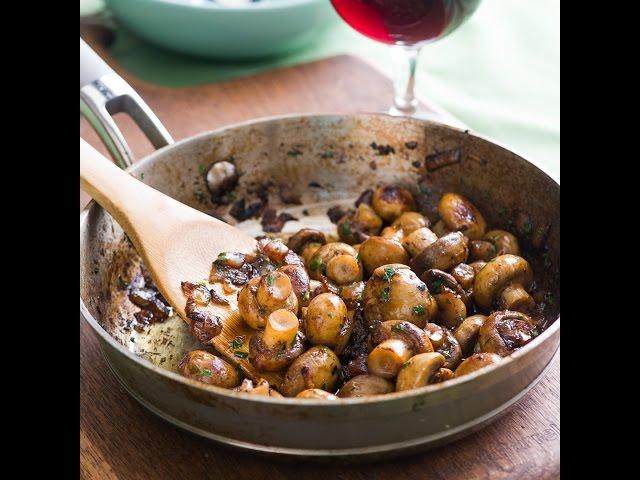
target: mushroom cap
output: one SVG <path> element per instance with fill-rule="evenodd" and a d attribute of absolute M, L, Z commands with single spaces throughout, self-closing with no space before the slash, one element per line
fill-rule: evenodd
<path fill-rule="evenodd" d="M 325 345 L 331 348 L 335 348 L 338 344 L 342 344 L 341 337 L 351 334 L 350 328 L 345 331 L 344 327 L 348 319 L 348 313 L 346 305 L 342 299 L 337 295 L 332 293 L 322 293 L 312 299 L 305 313 L 304 318 L 305 332 L 310 343 L 317 345 Z"/>
<path fill-rule="evenodd" d="M 463 376 L 490 365 L 500 362 L 502 359 L 499 355 L 491 353 L 475 353 L 463 361 L 457 368 L 454 373 L 455 378 Z"/>
<path fill-rule="evenodd" d="M 249 344 L 250 363 L 259 371 L 268 372 L 278 371 L 287 367 L 298 357 L 304 352 L 304 334 L 299 331 L 296 335 L 292 345 L 287 345 L 281 344 L 271 349 L 263 340 L 264 332 L 260 331 L 252 335 Z"/>
<path fill-rule="evenodd" d="M 222 358 L 202 350 L 195 350 L 186 353 L 180 362 L 178 368 L 181 374 L 186 377 L 211 385 L 227 388 L 233 388 L 240 384 L 240 376 L 236 368 Z"/>
<path fill-rule="evenodd" d="M 337 396 L 341 398 L 355 398 L 386 394 L 394 391 L 394 386 L 390 381 L 374 375 L 367 374 L 363 374 L 354 377 L 345 383 L 341 389 L 338 392 Z"/>
<path fill-rule="evenodd" d="M 328 391 L 332 391 L 337 383 L 341 365 L 339 360 L 335 353 L 330 349 L 324 346 L 314 346 L 295 359 L 288 369 L 284 378 L 280 389 L 283 395 L 289 397 L 293 397 L 305 389 L 319 388 Z"/>
<path fill-rule="evenodd" d="M 445 357 L 441 354 L 434 351 L 429 353 L 424 353 L 413 356 L 403 367 L 397 375 L 396 384 L 396 391 L 401 391 L 419 388 L 427 385 L 431 383 L 432 379 L 439 369 L 442 368 L 445 362 Z"/>
<path fill-rule="evenodd" d="M 432 344 L 434 351 L 441 353 L 444 356 L 445 360 L 443 367 L 453 370 L 457 367 L 462 359 L 462 351 L 459 343 L 452 333 L 448 328 L 432 323 L 428 323 L 424 329 L 428 336 Z"/>
<path fill-rule="evenodd" d="M 374 325 L 389 319 L 402 320 L 407 321 L 421 327 L 435 314 L 436 304 L 426 285 L 405 265 L 391 264 L 378 267 L 366 283 L 363 294 L 364 315 L 368 325 Z"/>
<path fill-rule="evenodd" d="M 388 320 L 375 326 L 371 334 L 371 344 L 377 345 L 389 339 L 398 339 L 406 343 L 412 350 L 416 354 L 421 353 L 425 353 L 433 351 L 433 347 L 426 332 L 421 328 L 410 322 L 398 320 Z"/>
<path fill-rule="evenodd" d="M 309 228 L 303 228 L 289 238 L 287 244 L 288 248 L 298 254 L 302 253 L 304 246 L 309 243 L 318 243 L 323 245 L 326 244 L 326 237 L 321 231 Z"/>
<path fill-rule="evenodd" d="M 461 232 L 451 232 L 441 237 L 426 248 L 409 262 L 410 268 L 420 276 L 425 270 L 432 269 L 437 269 L 447 271 L 457 265 L 466 261 L 468 256 L 468 239 Z"/>
<path fill-rule="evenodd" d="M 507 356 L 528 343 L 534 338 L 534 325 L 530 317 L 523 313 L 515 311 L 504 310 L 492 313 L 485 321 L 479 331 L 478 344 L 482 352 L 487 353 L 495 353 L 501 356 Z"/>
<path fill-rule="evenodd" d="M 429 219 L 423 215 L 417 212 L 410 211 L 404 213 L 399 217 L 393 221 L 392 226 L 397 228 L 403 231 L 405 236 L 418 229 L 425 227 L 429 228 L 430 224 Z"/>
<path fill-rule="evenodd" d="M 497 229 L 487 232 L 484 237 L 484 240 L 491 242 L 495 247 L 496 255 L 500 255 L 509 254 L 518 255 L 520 254 L 520 250 L 517 238 L 509 232 L 504 230 Z"/>
<path fill-rule="evenodd" d="M 506 254 L 494 258 L 494 259 L 486 264 L 476 275 L 474 282 L 474 298 L 478 306 L 481 310 L 486 312 L 490 311 L 497 295 L 509 284 L 518 284 L 523 286 L 527 290 L 531 287 L 533 280 L 533 272 L 529 264 L 524 258 L 510 254 Z"/>
<path fill-rule="evenodd" d="M 393 264 L 407 264 L 409 261 L 409 255 L 400 242 L 392 239 L 379 236 L 372 236 L 362 243 L 358 253 L 365 270 L 369 275 L 377 268 L 382 265 Z"/>
<path fill-rule="evenodd" d="M 375 190 L 372 199 L 372 207 L 382 219 L 389 222 L 394 220 L 405 212 L 415 210 L 415 202 L 412 194 L 406 189 L 393 185 L 385 185 Z"/>
<path fill-rule="evenodd" d="M 311 258 L 308 265 L 310 278 L 321 281 L 326 280 L 326 271 L 327 265 L 331 259 L 339 255 L 347 254 L 357 258 L 358 254 L 355 249 L 346 243 L 338 242 L 330 242 L 320 247 Z"/>
<path fill-rule="evenodd" d="M 445 193 L 441 198 L 438 205 L 438 211 L 442 220 L 448 229 L 461 232 L 471 240 L 481 239 L 485 233 L 486 225 L 485 219 L 472 202 L 462 195 L 454 193 Z"/>
<path fill-rule="evenodd" d="M 329 400 L 331 401 L 338 400 L 337 396 L 333 394 L 320 389 L 312 388 L 314 389 L 307 389 L 302 391 L 296 395 L 296 398 L 308 399 L 325 400 Z"/>

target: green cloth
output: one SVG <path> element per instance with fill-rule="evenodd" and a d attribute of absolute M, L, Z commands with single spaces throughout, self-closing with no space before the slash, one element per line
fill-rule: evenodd
<path fill-rule="evenodd" d="M 559 178 L 560 124 L 559 90 L 560 78 L 560 0 L 484 0 L 473 16 L 461 27 L 446 38 L 423 48 L 418 68 L 417 87 L 418 96 L 428 99 L 449 111 L 477 132 L 493 138 L 546 167 L 551 174 Z M 119 30 L 111 53 L 123 67 L 142 79 L 165 86 L 182 86 L 213 82 L 266 70 L 279 66 L 295 64 L 343 53 L 350 53 L 362 57 L 389 72 L 390 64 L 386 46 L 367 39 L 351 29 L 336 16 L 324 34 L 319 37 L 312 46 L 280 58 L 240 64 L 223 63 L 186 57 L 160 50 L 142 42 L 126 31 Z M 101 8 L 100 0 L 81 0 L 81 14 L 93 13 Z"/>

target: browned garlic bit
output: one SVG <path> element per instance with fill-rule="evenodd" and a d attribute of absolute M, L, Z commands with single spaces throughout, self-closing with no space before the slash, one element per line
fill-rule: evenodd
<path fill-rule="evenodd" d="M 180 363 L 180 372 L 191 379 L 253 395 L 294 397 L 304 401 L 336 402 L 341 399 L 374 396 L 444 384 L 496 363 L 530 342 L 540 333 L 538 315 L 543 306 L 544 291 L 535 288 L 533 272 L 514 234 L 501 228 L 490 229 L 480 210 L 467 197 L 451 192 L 443 194 L 437 205 L 427 205 L 419 193 L 419 212 L 411 190 L 390 184 L 363 192 L 352 210 L 342 206 L 329 209 L 337 230 L 334 235 L 304 227 L 285 242 L 264 237 L 259 239 L 256 252 L 247 254 L 224 252 L 214 261 L 208 283 L 183 282 L 191 333 L 205 344 L 222 330 L 220 318 L 211 313 L 216 308 L 231 308 L 230 295 L 236 295 L 241 319 L 252 331 L 248 340 L 248 360 L 254 371 L 243 382 L 238 367 L 205 350 L 190 351 Z M 233 171 L 219 161 L 208 174 L 218 187 L 233 178 Z M 424 212 L 436 213 L 440 216 L 434 225 Z"/>

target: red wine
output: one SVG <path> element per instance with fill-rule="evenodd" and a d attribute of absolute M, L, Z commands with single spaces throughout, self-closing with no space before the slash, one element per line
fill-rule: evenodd
<path fill-rule="evenodd" d="M 480 0 L 331 0 L 335 9 L 344 20 L 354 29 L 372 39 L 385 43 L 411 45 L 430 42 L 443 37 L 454 30 L 476 10 Z"/>

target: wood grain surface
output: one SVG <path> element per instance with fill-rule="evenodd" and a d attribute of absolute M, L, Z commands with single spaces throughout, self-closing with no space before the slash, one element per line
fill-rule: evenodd
<path fill-rule="evenodd" d="M 481 431 L 449 445 L 404 459 L 365 465 L 318 464 L 298 461 L 288 463 L 222 446 L 178 429 L 148 411 L 127 394 L 110 372 L 103 358 L 96 338 L 88 324 L 80 318 L 80 472 L 83 479 L 317 479 L 365 480 L 392 479 L 537 479 L 560 478 L 559 354 L 553 361 L 544 378 L 501 418 Z M 96 41 L 95 31 L 82 31 L 83 38 L 103 54 L 116 70 L 129 81 L 157 114 L 176 140 L 220 126 L 262 116 L 299 112 L 333 112 L 378 111 L 387 108 L 391 93 L 390 81 L 365 63 L 352 57 L 342 56 L 216 84 L 177 89 L 162 88 L 129 76 L 109 60 L 108 54 Z M 118 115 L 117 120 L 138 159 L 153 150 L 128 117 Z M 107 155 L 106 150 L 87 122 L 81 117 L 80 136 Z M 86 204 L 88 197 L 81 192 L 80 208 Z"/>

